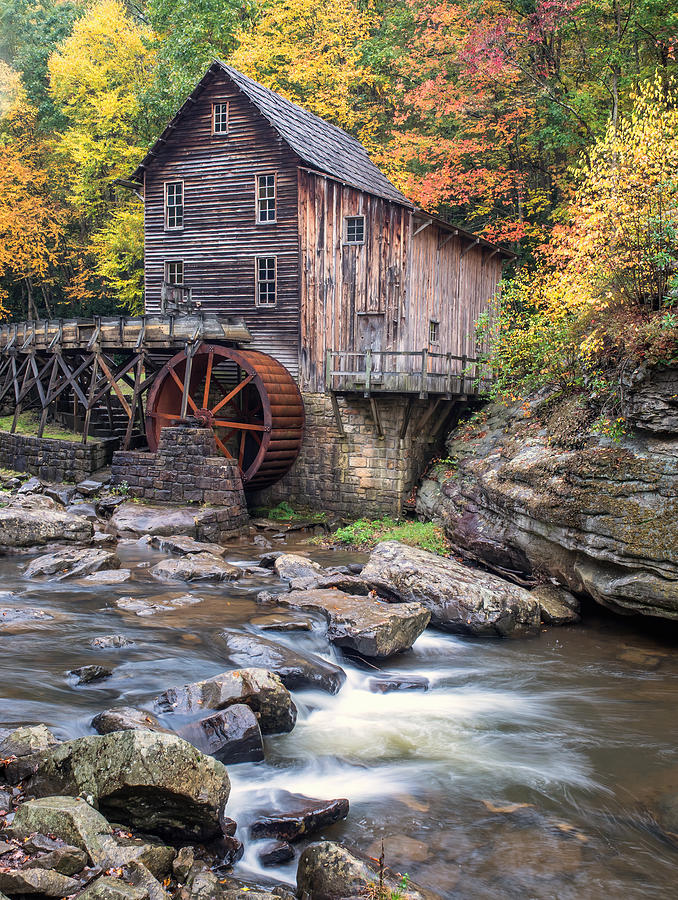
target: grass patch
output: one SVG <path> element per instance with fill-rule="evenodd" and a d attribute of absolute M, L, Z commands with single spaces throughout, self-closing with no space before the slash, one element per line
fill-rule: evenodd
<path fill-rule="evenodd" d="M 313 521 L 321 523 L 325 521 L 327 516 L 325 512 L 321 512 L 305 510 L 296 510 L 286 501 L 282 501 L 272 508 L 264 507 L 256 508 L 252 510 L 252 515 L 262 518 L 266 518 L 278 522 L 290 524 L 301 521 Z"/>
<path fill-rule="evenodd" d="M 39 416 L 33 411 L 27 411 L 19 415 L 15 432 L 16 434 L 36 437 L 39 425 Z M 46 424 L 42 437 L 46 439 L 53 439 L 73 441 L 81 441 L 81 435 L 64 428 L 55 423 L 51 422 Z M 8 432 L 12 429 L 13 415 L 8 416 L 0 417 L 0 430 Z"/>
<path fill-rule="evenodd" d="M 433 523 L 407 520 L 397 520 L 387 516 L 379 519 L 361 519 L 350 525 L 337 529 L 330 537 L 338 543 L 362 550 L 372 549 L 377 543 L 387 540 L 396 540 L 404 544 L 426 550 L 444 556 L 450 554 L 450 546 L 441 528 Z"/>

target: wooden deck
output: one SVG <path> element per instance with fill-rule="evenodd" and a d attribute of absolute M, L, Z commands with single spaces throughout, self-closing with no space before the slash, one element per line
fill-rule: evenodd
<path fill-rule="evenodd" d="M 340 351 L 328 350 L 326 354 L 326 390 L 337 393 L 362 393 L 365 397 L 380 393 L 415 394 L 420 397 L 439 396 L 451 399 L 473 396 L 482 396 L 488 391 L 492 378 L 487 366 L 477 358 L 446 353 L 437 353 L 424 348 L 420 351 Z"/>

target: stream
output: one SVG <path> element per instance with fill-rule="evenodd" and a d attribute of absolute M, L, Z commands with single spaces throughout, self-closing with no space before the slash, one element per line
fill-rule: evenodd
<path fill-rule="evenodd" d="M 668 898 L 678 896 L 676 869 L 678 850 L 655 828 L 646 808 L 651 796 L 678 788 L 676 628 L 663 623 L 644 625 L 589 608 L 581 625 L 544 630 L 537 638 L 518 640 L 467 639 L 427 629 L 409 652 L 378 665 L 385 674 L 420 674 L 431 680 L 428 692 L 371 693 L 368 684 L 376 666 L 345 658 L 327 643 L 319 617 L 310 632 L 266 633 L 267 637 L 340 663 L 348 680 L 336 697 L 322 692 L 295 692 L 300 719 L 291 734 L 266 738 L 266 762 L 228 766 L 233 788 L 226 813 L 237 821 L 247 850 L 235 873 L 254 882 L 294 882 L 296 861 L 278 869 L 262 869 L 246 832 L 255 805 L 275 807 L 276 790 L 287 790 L 321 798 L 347 797 L 351 805 L 348 819 L 323 831 L 324 836 L 378 858 L 383 838 L 387 865 L 447 898 L 489 898 Z M 39 608 L 54 616 L 15 634 L 3 633 L 0 660 L 0 725 L 45 722 L 61 740 L 94 732 L 89 723 L 94 714 L 117 704 L 150 706 L 153 698 L 168 687 L 208 677 L 228 669 L 211 638 L 220 627 L 256 630 L 248 621 L 263 612 L 255 594 L 283 586 L 274 576 L 248 576 L 233 584 L 170 586 L 151 580 L 147 566 L 166 556 L 137 541 L 122 541 L 117 548 L 123 566 L 134 568 L 134 581 L 120 586 L 84 586 L 74 582 L 28 581 L 21 576 L 29 555 L 0 557 L 1 605 Z M 112 601 L 123 595 L 152 598 L 189 592 L 203 599 L 202 603 L 146 617 L 118 609 Z M 115 667 L 111 679 L 77 687 L 66 671 L 92 662 Z M 323 565 L 364 561 L 360 554 L 311 547 L 310 555 Z M 225 558 L 233 563 L 255 562 L 263 551 L 248 540 L 231 545 Z M 100 651 L 89 645 L 93 637 L 123 634 L 134 646 Z M 304 537 L 287 537 L 286 550 L 310 553 Z"/>

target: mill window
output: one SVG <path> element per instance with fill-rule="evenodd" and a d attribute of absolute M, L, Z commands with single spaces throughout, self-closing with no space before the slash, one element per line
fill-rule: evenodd
<path fill-rule="evenodd" d="M 363 244 L 365 241 L 365 216 L 348 216 L 345 220 L 345 243 L 350 244 Z"/>
<path fill-rule="evenodd" d="M 265 174 L 257 176 L 257 223 L 268 223 L 276 221 L 276 181 L 275 174 Z"/>
<path fill-rule="evenodd" d="M 256 260 L 256 302 L 258 306 L 275 306 L 277 298 L 277 264 L 276 257 L 258 257 Z"/>
<path fill-rule="evenodd" d="M 184 265 L 183 261 L 165 261 L 165 282 L 170 284 L 183 285 L 184 281 Z"/>
<path fill-rule="evenodd" d="M 439 341 L 440 326 L 438 321 L 431 320 L 429 326 L 429 342 L 432 344 L 437 344 Z"/>
<path fill-rule="evenodd" d="M 228 131 L 228 110 L 229 112 L 228 102 L 213 103 L 213 111 L 212 130 L 214 135 L 225 135 Z"/>
<path fill-rule="evenodd" d="M 170 182 L 165 184 L 165 227 L 168 229 L 179 229 L 183 228 L 184 220 L 184 190 L 182 181 Z"/>

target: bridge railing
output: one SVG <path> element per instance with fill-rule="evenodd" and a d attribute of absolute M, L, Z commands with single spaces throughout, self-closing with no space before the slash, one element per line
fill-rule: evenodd
<path fill-rule="evenodd" d="M 484 395 L 488 390 L 492 381 L 491 373 L 486 363 L 477 357 L 434 352 L 424 347 L 421 351 L 397 351 L 385 350 L 343 351 L 327 350 L 326 355 L 325 385 L 328 391 L 372 393 L 404 393 L 424 395 L 435 394 L 453 396 Z"/>

